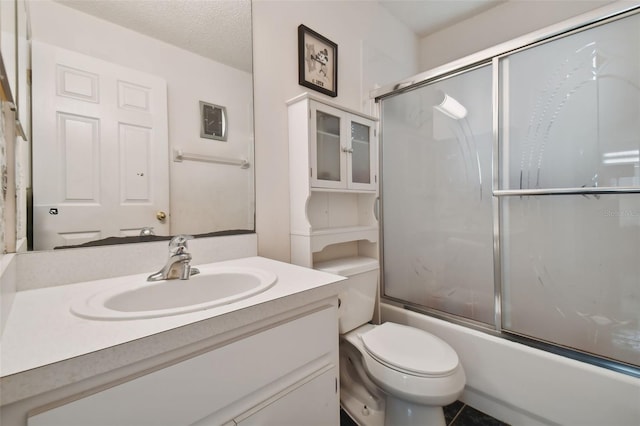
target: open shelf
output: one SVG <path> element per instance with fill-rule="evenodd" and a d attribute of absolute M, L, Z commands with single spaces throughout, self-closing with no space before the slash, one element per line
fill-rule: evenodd
<path fill-rule="evenodd" d="M 366 240 L 374 243 L 378 241 L 379 233 L 377 225 L 373 225 L 369 226 L 363 226 L 341 227 L 313 229 L 310 236 L 311 252 L 319 252 L 327 246 L 351 241 Z"/>

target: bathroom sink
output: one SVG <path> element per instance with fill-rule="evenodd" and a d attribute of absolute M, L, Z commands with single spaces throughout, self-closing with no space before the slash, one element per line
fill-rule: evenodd
<path fill-rule="evenodd" d="M 175 315 L 207 309 L 243 300 L 267 290 L 275 284 L 277 277 L 274 273 L 256 268 L 224 266 L 200 268 L 201 273 L 193 276 L 188 280 L 170 280 L 147 282 L 144 277 L 138 277 L 88 297 L 74 301 L 71 306 L 71 313 L 84 318 L 106 320 L 122 320 L 161 317 Z"/>

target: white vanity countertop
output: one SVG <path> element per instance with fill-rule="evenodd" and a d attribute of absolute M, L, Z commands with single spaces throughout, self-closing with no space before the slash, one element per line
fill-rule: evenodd
<path fill-rule="evenodd" d="M 2 338 L 0 373 L 4 404 L 118 368 L 206 338 L 212 335 L 223 333 L 281 312 L 287 306 L 295 307 L 337 295 L 342 277 L 260 257 L 251 257 L 215 263 L 219 265 L 254 267 L 274 272 L 278 277 L 276 284 L 264 292 L 244 300 L 206 310 L 165 317 L 146 319 L 106 321 L 79 318 L 70 312 L 70 305 L 74 300 L 89 296 L 114 284 L 115 278 L 18 292 L 15 297 Z M 127 277 L 146 279 L 147 273 Z"/>

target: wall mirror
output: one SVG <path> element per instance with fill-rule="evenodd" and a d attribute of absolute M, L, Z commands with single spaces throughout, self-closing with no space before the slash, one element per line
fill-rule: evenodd
<path fill-rule="evenodd" d="M 253 104 L 251 30 L 251 1 L 167 0 L 116 1 L 112 0 L 26 0 L 30 24 L 32 83 L 31 170 L 32 201 L 28 221 L 28 236 L 34 251 L 107 242 L 134 242 L 143 233 L 164 236 L 182 233 L 197 235 L 250 232 L 254 231 Z M 200 103 L 223 106 L 227 117 L 225 141 L 201 137 Z"/>

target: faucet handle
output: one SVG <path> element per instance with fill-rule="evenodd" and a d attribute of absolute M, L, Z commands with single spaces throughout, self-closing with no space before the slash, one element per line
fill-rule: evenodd
<path fill-rule="evenodd" d="M 193 236 L 180 234 L 175 236 L 170 240 L 169 245 L 169 250 L 171 255 L 181 254 L 185 252 L 188 248 L 187 241 L 194 238 Z"/>

